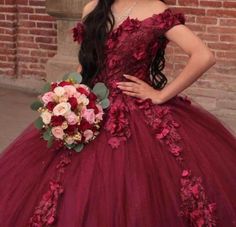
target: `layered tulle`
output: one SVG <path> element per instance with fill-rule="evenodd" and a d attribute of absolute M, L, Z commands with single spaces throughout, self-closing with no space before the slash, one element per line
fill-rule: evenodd
<path fill-rule="evenodd" d="M 235 178 L 236 174 L 236 139 L 224 125 L 212 115 L 200 107 L 180 97 L 175 97 L 162 106 L 152 105 L 148 102 L 138 104 L 140 108 L 130 110 L 128 116 L 131 135 L 126 141 L 122 141 L 117 149 L 113 149 L 108 142 L 111 136 L 109 132 L 103 129 L 97 138 L 85 147 L 81 153 L 71 152 L 62 148 L 55 148 L 47 149 L 45 142 L 32 124 L 27 127 L 18 138 L 9 145 L 0 158 L 0 226 L 8 227 L 17 226 L 54 226 L 63 227 L 67 226 L 90 227 L 120 227 L 195 226 L 236 226 L 236 196 L 235 192 L 236 186 Z M 147 107 L 157 113 L 160 121 L 158 129 L 148 124 Z M 170 146 L 171 140 L 179 149 Z M 167 118 L 169 123 L 162 127 Z M 163 110 L 169 109 L 168 114 Z M 174 153 L 178 149 L 179 155 Z M 163 129 L 161 134 L 159 128 Z"/>

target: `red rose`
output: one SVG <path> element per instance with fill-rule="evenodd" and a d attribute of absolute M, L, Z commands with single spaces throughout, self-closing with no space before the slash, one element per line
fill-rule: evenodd
<path fill-rule="evenodd" d="M 77 125 L 68 125 L 68 127 L 63 131 L 69 135 L 74 135 L 75 134 L 77 129 Z"/>
<path fill-rule="evenodd" d="M 51 121 L 52 126 L 55 126 L 53 127 L 57 126 L 61 126 L 64 121 L 65 121 L 65 117 L 63 116 L 52 116 Z"/>
<path fill-rule="evenodd" d="M 78 127 L 80 131 L 85 131 L 85 130 L 93 128 L 93 127 L 88 121 L 83 118 L 81 121 L 79 126 Z"/>
<path fill-rule="evenodd" d="M 99 110 L 96 105 L 96 102 L 92 100 L 90 100 L 88 106 L 87 104 L 87 108 L 92 109 L 94 109 L 95 114 L 96 114 L 100 111 Z"/>
<path fill-rule="evenodd" d="M 71 106 L 71 110 L 73 110 L 74 111 L 77 107 L 78 103 L 76 98 L 74 97 L 70 97 L 72 98 L 69 98 L 68 102 L 69 102 Z"/>
<path fill-rule="evenodd" d="M 49 102 L 46 106 L 47 109 L 51 111 L 53 111 L 54 108 L 57 104 L 54 102 Z"/>
<path fill-rule="evenodd" d="M 90 94 L 88 96 L 89 100 L 96 101 L 97 100 L 97 96 L 92 92 L 90 92 Z"/>
<path fill-rule="evenodd" d="M 85 88 L 81 87 L 80 87 L 76 89 L 78 90 L 77 91 L 81 93 L 82 94 L 86 95 L 87 97 L 89 94 L 89 93 Z"/>
<path fill-rule="evenodd" d="M 72 85 L 72 83 L 67 81 L 63 81 L 61 82 L 57 85 L 62 87 L 68 85 Z"/>
<path fill-rule="evenodd" d="M 56 83 L 52 83 L 51 86 L 51 90 L 53 90 L 59 85 Z"/>

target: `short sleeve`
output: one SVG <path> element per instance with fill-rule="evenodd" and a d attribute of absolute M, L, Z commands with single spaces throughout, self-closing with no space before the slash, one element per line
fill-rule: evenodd
<path fill-rule="evenodd" d="M 80 22 L 77 22 L 76 26 L 72 29 L 73 33 L 73 39 L 76 43 L 76 40 L 79 44 L 83 41 L 85 29 L 84 30 L 84 25 L 83 23 L 79 21 Z"/>
<path fill-rule="evenodd" d="M 158 31 L 159 34 L 163 34 L 176 25 L 183 24 L 185 24 L 186 19 L 183 13 L 178 13 L 174 12 L 171 8 L 168 8 L 163 11 L 163 12 L 159 14 L 155 14 L 153 18 L 154 20 L 154 26 Z"/>

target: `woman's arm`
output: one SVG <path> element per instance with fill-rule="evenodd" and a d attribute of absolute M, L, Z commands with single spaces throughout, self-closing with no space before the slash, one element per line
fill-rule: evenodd
<path fill-rule="evenodd" d="M 215 57 L 208 47 L 204 44 L 202 40 L 195 35 L 189 28 L 183 25 L 175 26 L 165 33 L 165 36 L 171 41 L 177 44 L 183 51 L 189 55 L 189 59 L 187 64 L 179 75 L 170 83 L 159 92 L 156 94 L 158 99 L 162 102 L 164 102 L 168 100 L 181 92 L 191 85 L 194 82 L 205 72 L 216 63 Z"/>
<path fill-rule="evenodd" d="M 193 83 L 205 72 L 216 63 L 214 55 L 211 51 L 198 36 L 193 33 L 188 27 L 182 24 L 177 24 L 179 25 L 174 26 L 165 32 L 165 36 L 171 41 L 175 43 L 190 57 L 186 65 L 182 71 L 172 82 L 168 84 L 160 91 L 153 88 L 149 85 L 143 81 L 131 75 L 123 75 L 128 79 L 133 82 L 117 82 L 118 88 L 122 89 L 123 93 L 132 96 L 144 99 L 147 98 L 151 98 L 154 104 L 159 104 L 164 103 L 173 97 L 179 94 Z M 163 3 L 163 11 L 166 7 Z"/>

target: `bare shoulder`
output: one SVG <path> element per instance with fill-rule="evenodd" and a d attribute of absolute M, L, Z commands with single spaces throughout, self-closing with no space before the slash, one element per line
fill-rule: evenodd
<path fill-rule="evenodd" d="M 92 0 L 90 1 L 86 4 L 84 5 L 82 13 L 82 18 L 83 18 L 87 15 L 92 11 L 93 11 L 93 10 L 96 6 L 98 2 L 98 0 Z"/>
<path fill-rule="evenodd" d="M 150 11 L 150 12 L 158 14 L 158 13 L 162 13 L 164 11 L 168 8 L 169 8 L 169 6 L 163 2 L 162 1 L 152 0 L 154 1 L 150 1 L 148 4 L 148 7 Z"/>

